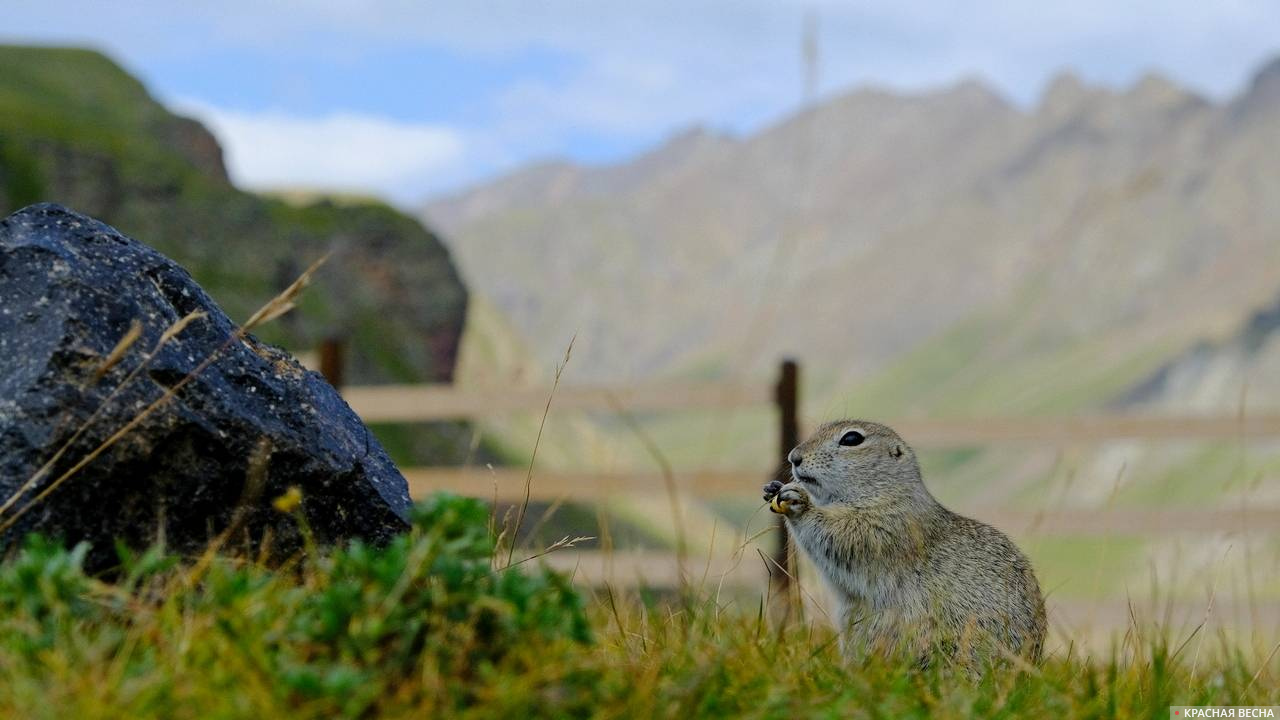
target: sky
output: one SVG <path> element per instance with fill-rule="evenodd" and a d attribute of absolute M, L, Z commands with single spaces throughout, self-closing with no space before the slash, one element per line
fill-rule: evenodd
<path fill-rule="evenodd" d="M 1034 106 L 1049 78 L 1066 69 L 1093 83 L 1122 89 L 1153 70 L 1215 100 L 1240 92 L 1257 66 L 1280 53 L 1280 0 L 973 0 L 963 1 L 617 0 L 369 0 L 365 2 L 270 0 L 76 2 L 69 0 L 1 0 L 0 42 L 83 45 L 103 50 L 139 77 L 164 104 L 207 123 L 223 144 L 234 181 L 252 189 L 315 188 L 377 195 L 407 208 L 430 196 L 459 190 L 527 164 L 556 157 L 598 164 L 632 157 L 692 124 L 744 135 L 797 110 L 805 94 L 801 43 L 808 16 L 816 27 L 818 95 L 829 96 L 868 84 L 914 93 L 976 77 L 1024 108 Z"/>

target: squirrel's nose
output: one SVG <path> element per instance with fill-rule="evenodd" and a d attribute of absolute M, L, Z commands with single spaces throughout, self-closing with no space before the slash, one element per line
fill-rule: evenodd
<path fill-rule="evenodd" d="M 789 453 L 787 457 L 793 467 L 797 467 L 801 465 L 803 460 L 802 456 L 798 453 L 798 448 L 794 448 Z"/>

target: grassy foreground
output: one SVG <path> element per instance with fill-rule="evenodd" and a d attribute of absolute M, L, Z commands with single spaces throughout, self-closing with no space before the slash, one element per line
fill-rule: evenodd
<path fill-rule="evenodd" d="M 1195 655 L 1157 636 L 1129 635 L 1109 658 L 1051 657 L 1038 667 L 996 669 L 979 682 L 944 666 L 924 671 L 876 660 L 843 666 L 829 630 L 796 624 L 779 629 L 753 608 L 718 608 L 710 598 L 694 596 L 659 607 L 604 591 L 590 601 L 561 577 L 536 567 L 537 560 L 497 571 L 489 510 L 479 502 L 438 495 L 416 508 L 414 531 L 386 548 L 353 547 L 308 555 L 291 567 L 270 569 L 242 559 L 212 556 L 185 562 L 155 550 L 139 556 L 122 551 L 121 574 L 112 584 L 88 577 L 78 567 L 82 553 L 34 537 L 0 567 L 0 714 L 21 718 L 164 717 L 801 717 L 1167 717 L 1169 705 L 1280 705 L 1280 662 L 1264 653 L 1206 641 Z"/>

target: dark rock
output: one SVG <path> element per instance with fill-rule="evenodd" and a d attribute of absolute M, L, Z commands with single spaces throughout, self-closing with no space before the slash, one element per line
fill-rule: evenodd
<path fill-rule="evenodd" d="M 85 423 L 88 429 L 36 488 L 0 514 L 4 524 L 38 492 L 214 354 L 217 359 L 124 438 L 35 504 L 0 539 L 7 546 L 29 531 L 93 544 L 92 567 L 107 568 L 115 561 L 114 538 L 141 547 L 161 536 L 172 550 L 195 553 L 229 525 L 243 496 L 257 496 L 237 520 L 236 541 L 261 538 L 269 529 L 272 549 L 284 554 L 297 547 L 301 536 L 292 518 L 272 508 L 272 500 L 296 485 L 302 490 L 302 510 L 317 541 L 336 542 L 355 537 L 381 541 L 404 529 L 409 500 L 406 483 L 376 440 L 330 385 L 283 352 L 249 337 L 227 344 L 237 328 L 182 268 L 155 251 L 97 221 L 53 204 L 33 205 L 0 221 L 0 501 L 10 498 Z M 142 364 L 168 327 L 195 309 L 208 313 L 163 346 L 129 383 L 123 380 Z M 94 376 L 135 320 L 141 323 L 141 337 L 100 380 Z M 247 479 L 254 450 L 264 438 L 271 446 L 265 481 L 257 493 Z"/>

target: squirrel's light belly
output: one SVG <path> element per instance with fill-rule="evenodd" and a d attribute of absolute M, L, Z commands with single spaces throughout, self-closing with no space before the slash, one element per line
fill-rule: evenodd
<path fill-rule="evenodd" d="M 923 605 L 924 590 L 904 576 L 900 568 L 881 566 L 869 562 L 845 561 L 832 557 L 811 527 L 798 525 L 788 520 L 789 530 L 803 551 L 813 562 L 826 582 L 837 595 L 840 602 L 862 604 L 868 611 L 907 611 Z"/>

